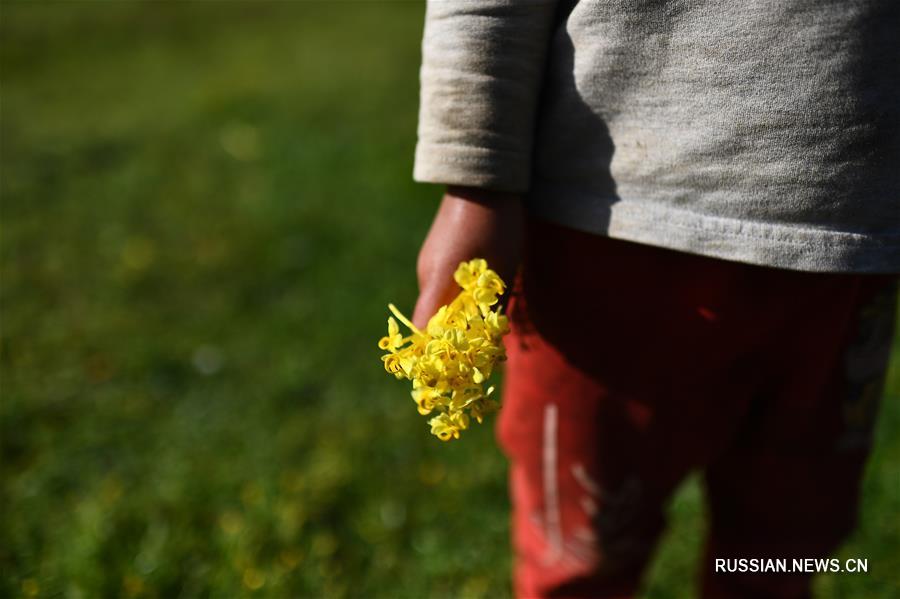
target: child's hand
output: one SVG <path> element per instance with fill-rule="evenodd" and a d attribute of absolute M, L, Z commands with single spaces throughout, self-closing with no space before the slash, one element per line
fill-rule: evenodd
<path fill-rule="evenodd" d="M 477 257 L 484 258 L 506 283 L 511 286 L 519 263 L 524 232 L 524 212 L 520 198 L 514 194 L 450 186 L 446 192 L 418 256 L 417 271 L 420 292 L 413 316 L 413 323 L 420 328 L 425 328 L 429 319 L 441 306 L 450 302 L 459 291 L 453 277 L 454 272 L 461 262 Z"/>

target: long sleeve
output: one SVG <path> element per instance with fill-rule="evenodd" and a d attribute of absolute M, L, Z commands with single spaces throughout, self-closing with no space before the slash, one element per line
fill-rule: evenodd
<path fill-rule="evenodd" d="M 413 177 L 416 181 L 470 186 L 521 193 L 529 188 L 535 115 L 556 4 L 555 0 L 538 1 L 512 0 L 428 0 L 423 38 L 418 136 Z"/>

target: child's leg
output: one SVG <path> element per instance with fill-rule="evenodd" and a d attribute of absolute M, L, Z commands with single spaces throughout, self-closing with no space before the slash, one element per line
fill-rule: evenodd
<path fill-rule="evenodd" d="M 506 340 L 509 352 L 504 403 L 497 434 L 510 459 L 516 559 L 516 593 L 522 597 L 595 597 L 632 595 L 662 527 L 664 502 L 689 469 L 704 462 L 714 449 L 725 447 L 750 398 L 747 367 L 740 355 L 760 334 L 741 317 L 747 312 L 767 308 L 738 284 L 746 267 L 585 234 L 534 221 L 529 230 L 528 251 L 510 311 L 514 333 Z"/>
<path fill-rule="evenodd" d="M 560 356 L 532 335 L 526 355 L 512 349 L 499 436 L 510 459 L 510 487 L 514 508 L 514 545 L 516 553 L 516 594 L 520 597 L 570 597 L 629 596 L 635 588 L 663 524 L 662 506 L 669 488 L 649 485 L 645 477 L 637 476 L 632 451 L 642 434 L 642 407 L 637 403 L 613 399 L 603 385 L 565 363 Z"/>
<path fill-rule="evenodd" d="M 849 325 L 870 285 L 884 286 L 886 278 L 795 273 L 732 263 L 587 235 L 541 222 L 530 223 L 528 250 L 510 312 L 514 332 L 507 340 L 509 355 L 503 408 L 497 433 L 511 463 L 517 595 L 524 597 L 628 596 L 634 591 L 663 524 L 663 506 L 671 491 L 691 468 L 708 466 L 713 508 L 713 557 L 744 557 L 718 554 L 725 550 L 743 551 L 751 534 L 768 539 L 767 557 L 791 549 L 790 535 L 804 535 L 826 553 L 850 526 L 868 427 L 891 330 L 881 319 L 894 313 L 889 299 L 865 312 L 872 331 L 882 331 L 882 338 L 835 341 L 835 332 L 857 330 Z M 763 441 L 800 450 L 817 438 L 834 439 L 847 455 L 799 453 L 792 462 L 782 450 L 766 453 Z M 820 401 L 837 382 L 817 375 L 835 372 L 838 363 L 848 372 L 839 430 L 835 426 L 835 401 Z M 814 530 L 795 517 L 814 497 L 828 495 L 829 502 L 819 502 L 828 515 Z M 740 576 L 707 580 L 709 596 L 727 593 L 724 585 L 740 586 Z M 750 450 L 742 449 L 760 417 L 770 423 Z M 839 488 L 824 490 L 815 474 L 832 472 Z M 860 347 L 838 358 L 839 349 L 855 342 Z"/>
<path fill-rule="evenodd" d="M 706 597 L 808 597 L 812 574 L 715 573 L 715 559 L 785 557 L 788 568 L 794 569 L 793 559 L 826 558 L 855 526 L 859 488 L 890 351 L 896 303 L 895 281 L 884 277 L 810 277 L 771 279 L 770 287 L 780 288 L 792 310 L 784 328 L 771 338 L 769 367 L 759 375 L 770 382 L 751 405 L 749 414 L 732 447 L 709 467 L 707 479 L 712 521 L 704 578 L 704 592 Z"/>

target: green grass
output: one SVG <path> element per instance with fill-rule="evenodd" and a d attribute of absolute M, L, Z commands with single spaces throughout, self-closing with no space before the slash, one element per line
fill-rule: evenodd
<path fill-rule="evenodd" d="M 419 3 L 194 2 L 190 3 L 4 2 L 0 20 L 2 184 L 2 407 L 2 514 L 0 522 L 0 596 L 148 597 L 501 597 L 510 595 L 506 469 L 488 426 L 473 431 L 460 443 L 442 446 L 431 437 L 398 383 L 383 374 L 374 342 L 381 335 L 388 300 L 410 306 L 415 296 L 414 261 L 437 200 L 437 190 L 411 183 L 422 9 Z M 876 452 L 867 476 L 862 526 L 841 555 L 870 558 L 869 575 L 823 577 L 817 585 L 823 597 L 888 597 L 900 568 L 900 366 L 896 352 Z M 671 527 L 649 577 L 647 597 L 682 597 L 691 590 L 703 527 L 699 488 L 691 481 L 673 502 Z"/>

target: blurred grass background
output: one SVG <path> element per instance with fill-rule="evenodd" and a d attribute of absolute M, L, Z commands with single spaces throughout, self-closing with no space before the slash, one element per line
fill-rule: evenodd
<path fill-rule="evenodd" d="M 415 297 L 414 262 L 439 191 L 411 183 L 422 3 L 200 2 L 4 2 L 0 5 L 2 188 L 2 408 L 2 520 L 0 524 L 0 597 L 503 597 L 509 595 L 508 505 L 504 464 L 487 425 L 449 446 L 432 439 L 401 385 L 382 372 L 375 341 L 382 335 L 388 300 L 410 308 Z M 895 353 L 875 454 L 868 471 L 861 528 L 840 555 L 869 558 L 869 574 L 824 576 L 816 584 L 821 597 L 892 597 L 900 570 L 900 366 Z M 696 481 L 688 481 L 672 505 L 672 523 L 646 584 L 646 597 L 683 597 L 694 590 L 694 571 L 703 531 L 701 495 Z"/>

